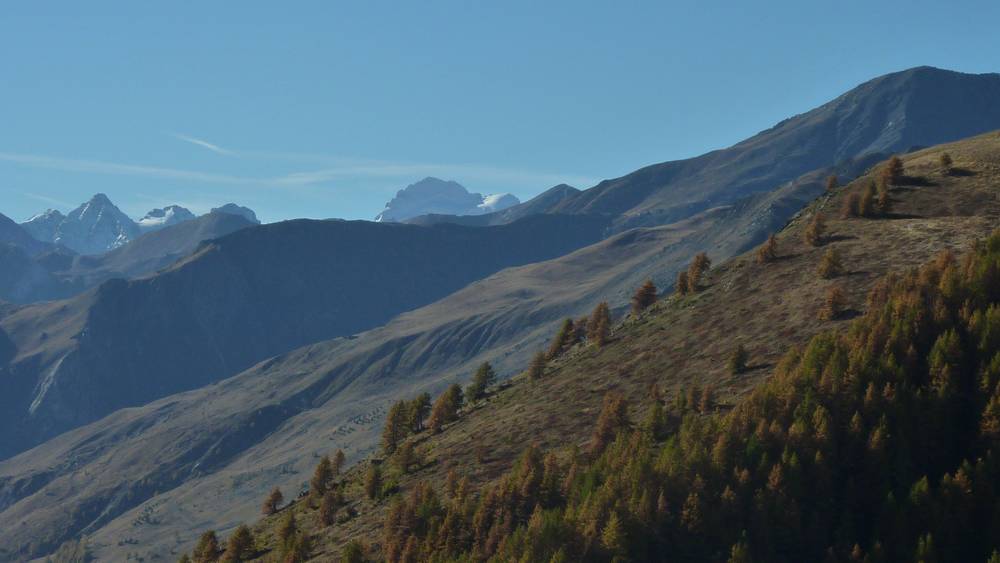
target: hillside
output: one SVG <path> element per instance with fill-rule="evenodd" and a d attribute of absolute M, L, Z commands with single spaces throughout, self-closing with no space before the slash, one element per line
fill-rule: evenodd
<path fill-rule="evenodd" d="M 792 117 L 733 146 L 689 159 L 653 164 L 619 178 L 606 180 L 587 190 L 529 201 L 500 213 L 474 218 L 474 224 L 497 224 L 526 212 L 548 212 L 612 216 L 614 232 L 636 227 L 668 224 L 718 206 L 727 205 L 758 192 L 765 192 L 807 173 L 875 153 L 891 154 L 952 141 L 1000 128 L 1000 74 L 972 75 L 929 67 L 919 67 L 878 77 L 811 111 Z M 422 222 L 452 221 L 471 225 L 470 219 L 436 216 L 417 219 Z M 544 199 L 546 206 L 535 206 Z"/>
<path fill-rule="evenodd" d="M 615 329 L 611 342 L 601 349 L 579 346 L 551 364 L 542 379 L 535 381 L 522 377 L 466 411 L 440 435 L 419 434 L 413 442 L 422 461 L 404 475 L 386 465 L 386 480 L 399 484 L 394 499 L 410 498 L 418 482 L 428 482 L 441 498 L 448 499 L 445 486 L 449 470 L 470 478 L 473 491 L 509 470 L 528 444 L 535 443 L 542 452 L 555 450 L 564 461 L 570 445 L 587 449 L 604 396 L 610 391 L 619 392 L 633 409 L 632 420 L 641 422 L 649 406 L 649 388 L 655 383 L 669 405 L 690 392 L 711 385 L 716 391 L 710 408 L 724 413 L 734 408 L 759 408 L 771 387 L 752 392 L 777 371 L 790 369 L 782 359 L 790 348 L 802 347 L 823 330 L 846 330 L 852 318 L 865 311 L 869 291 L 886 273 L 899 272 L 929 262 L 944 248 L 961 254 L 996 228 L 1000 210 L 996 195 L 1000 180 L 1000 135 L 993 134 L 916 153 L 905 158 L 907 179 L 891 190 L 892 212 L 887 218 L 839 218 L 844 196 L 861 191 L 872 178 L 866 175 L 829 196 L 822 196 L 777 236 L 778 256 L 773 262 L 758 265 L 749 254 L 715 267 L 708 279 L 708 287 L 694 296 L 664 300 L 638 319 L 629 319 Z M 363 539 L 376 551 L 385 541 L 382 525 L 393 499 L 372 502 L 363 498 L 361 480 L 365 464 L 346 474 L 345 500 L 337 523 L 327 529 L 317 524 L 317 512 L 300 501 L 254 528 L 263 556 L 273 556 L 277 529 L 289 510 L 295 510 L 298 524 L 312 534 L 314 560 L 328 560 L 351 539 Z M 840 285 L 846 293 L 848 314 L 833 322 L 817 318 L 829 286 Z M 816 273 L 823 254 L 833 247 L 841 253 L 846 273 L 832 280 L 821 279 Z M 814 248 L 803 242 L 803 230 L 816 212 L 827 214 L 827 234 L 823 245 Z M 725 364 L 738 343 L 751 353 L 747 372 L 732 376 Z M 727 531 L 732 540 L 708 554 L 685 556 L 725 560 L 739 537 L 739 528 Z M 945 176 L 937 162 L 945 150 L 956 159 L 956 173 Z M 941 460 L 931 478 L 958 469 L 953 455 Z M 948 554 L 962 553 L 951 538 L 935 537 Z M 885 545 L 894 554 L 908 553 L 914 546 Z M 967 547 L 981 556 L 981 541 Z M 677 518 L 684 497 L 670 510 Z M 715 501 L 706 500 L 705 510 L 714 510 Z M 873 550 L 873 544 L 862 542 L 863 551 Z M 636 456 L 646 447 L 630 446 Z M 684 430 L 684 436 L 697 431 L 697 426 Z M 766 481 L 768 465 L 759 479 Z M 785 559 L 771 552 L 773 560 Z"/>
<path fill-rule="evenodd" d="M 199 251 L 157 275 L 137 280 L 112 280 L 71 300 L 25 307 L 0 320 L 0 326 L 17 348 L 17 354 L 1 368 L 6 388 L 0 403 L 0 456 L 10 456 L 69 429 L 85 424 L 113 411 L 221 380 L 265 359 L 309 343 L 351 334 L 379 325 L 398 314 L 430 302 L 505 267 L 552 258 L 599 239 L 603 221 L 561 216 L 547 216 L 483 230 L 447 225 L 428 228 L 395 224 L 335 221 L 294 221 L 240 230 L 201 247 Z"/>

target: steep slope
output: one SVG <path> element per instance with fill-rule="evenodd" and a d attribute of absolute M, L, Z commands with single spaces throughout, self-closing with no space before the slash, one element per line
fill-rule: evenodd
<path fill-rule="evenodd" d="M 2 369 L 4 392 L 0 401 L 0 455 L 9 456 L 122 407 L 139 405 L 163 396 L 211 383 L 238 372 L 263 359 L 309 343 L 376 327 L 397 314 L 434 301 L 461 287 L 505 267 L 548 259 L 598 239 L 606 223 L 548 215 L 485 230 L 446 225 L 428 228 L 404 225 L 337 221 L 293 221 L 241 230 L 203 246 L 199 251 L 156 276 L 130 281 L 116 279 L 64 303 L 26 307 L 0 321 L 0 326 L 17 346 L 17 356 Z M 149 235 L 158 241 L 170 234 L 165 230 Z"/>
<path fill-rule="evenodd" d="M 29 255 L 34 255 L 47 249 L 48 245 L 37 240 L 28 233 L 23 227 L 4 215 L 0 213 L 0 244 L 10 244 L 22 249 Z"/>
<path fill-rule="evenodd" d="M 959 448 L 974 453 L 976 442 L 962 430 L 966 421 L 938 419 L 951 425 L 937 434 L 928 422 L 943 411 L 931 397 L 941 397 L 939 383 L 934 388 L 918 374 L 926 365 L 899 374 L 911 381 L 894 387 L 872 377 L 878 368 L 891 375 L 898 365 L 891 360 L 849 374 L 831 391 L 828 371 L 809 372 L 807 360 L 837 366 L 828 340 L 821 340 L 806 353 L 800 366 L 781 359 L 792 348 L 803 345 L 825 329 L 844 329 L 873 302 L 879 307 L 886 302 L 869 296 L 869 291 L 886 273 L 901 272 L 934 259 L 942 249 L 962 253 L 997 228 L 1000 211 L 997 196 L 1000 185 L 1000 135 L 992 134 L 969 141 L 917 153 L 906 159 L 907 178 L 890 191 L 892 211 L 886 218 L 837 218 L 847 195 L 861 193 L 871 180 L 868 175 L 833 194 L 821 197 L 777 236 L 777 257 L 769 263 L 758 263 L 748 254 L 724 263 L 709 274 L 706 288 L 695 295 L 664 300 L 639 317 L 630 317 L 614 330 L 610 343 L 601 349 L 581 344 L 550 364 L 539 381 L 520 377 L 466 411 L 440 435 L 418 434 L 413 440 L 419 461 L 404 473 L 392 461 L 381 463 L 388 499 L 367 500 L 361 481 L 369 463 L 355 468 L 344 478 L 345 501 L 333 526 L 319 525 L 317 510 L 301 500 L 255 527 L 254 534 L 270 548 L 257 554 L 265 559 L 280 553 L 275 531 L 291 509 L 301 529 L 311 536 L 313 561 L 331 560 L 351 539 L 369 544 L 372 557 L 385 557 L 386 539 L 400 540 L 399 531 L 387 536 L 383 525 L 395 500 L 427 499 L 426 508 L 414 520 L 398 519 L 398 529 L 418 529 L 418 520 L 439 514 L 427 494 L 414 492 L 427 482 L 448 505 L 448 472 L 469 478 L 472 489 L 493 482 L 512 467 L 530 443 L 543 451 L 557 451 L 561 471 L 568 471 L 574 447 L 589 448 L 603 398 L 609 392 L 619 393 L 633 408 L 632 422 L 644 420 L 651 402 L 650 386 L 655 384 L 667 404 L 684 404 L 683 397 L 695 397 L 664 420 L 668 434 L 682 429 L 679 438 L 650 453 L 649 443 L 633 440 L 610 450 L 618 458 L 605 458 L 585 477 L 587 456 L 579 456 L 578 488 L 585 496 L 619 475 L 627 476 L 618 492 L 592 497 L 589 504 L 566 500 L 587 513 L 578 528 L 585 529 L 594 505 L 624 503 L 619 507 L 628 538 L 652 542 L 649 522 L 640 519 L 645 502 L 633 495 L 649 482 L 667 492 L 665 505 L 652 496 L 653 511 L 665 518 L 656 524 L 678 530 L 669 537 L 673 550 L 625 541 L 620 547 L 638 559 L 667 555 L 683 560 L 726 560 L 744 528 L 750 532 L 747 549 L 755 548 L 754 557 L 769 560 L 813 560 L 828 547 L 827 537 L 839 538 L 833 548 L 848 560 L 854 541 L 859 541 L 864 552 L 884 550 L 888 561 L 909 558 L 916 543 L 914 533 L 933 528 L 944 552 L 965 561 L 971 550 L 979 558 L 997 545 L 983 545 L 996 521 L 992 519 L 990 471 L 996 472 L 995 459 L 972 467 L 955 455 Z M 921 521 L 876 528 L 870 520 L 858 520 L 858 528 L 845 528 L 840 510 L 827 514 L 831 526 L 809 527 L 806 517 L 814 506 L 785 504 L 783 510 L 753 512 L 762 497 L 770 503 L 782 500 L 766 496 L 784 486 L 787 495 L 830 500 L 831 496 L 823 487 L 831 484 L 842 489 L 833 500 L 854 499 L 857 517 L 885 514 L 887 508 L 900 515 L 919 509 Z M 838 395 L 842 408 L 829 407 L 840 423 L 828 427 L 842 438 L 848 427 L 863 426 L 849 450 L 822 450 L 826 454 L 859 460 L 853 467 L 834 465 L 829 483 L 813 473 L 799 476 L 797 463 L 810 467 L 814 453 L 810 419 L 822 393 Z M 864 491 L 879 488 L 878 475 L 887 462 L 905 470 L 903 456 L 926 451 L 929 456 L 913 456 L 929 473 L 934 490 L 924 492 L 938 504 L 924 505 L 909 491 L 912 483 L 920 493 L 920 474 L 900 475 L 901 505 L 881 505 L 884 495 L 866 497 Z M 619 547 L 607 534 L 593 541 L 552 531 L 548 543 L 540 539 L 539 550 L 570 543 L 582 559 L 602 560 Z M 951 318 L 934 299 L 925 303 L 903 288 L 895 307 L 934 310 L 932 326 L 948 326 L 946 319 L 959 319 L 963 300 L 955 296 L 956 286 L 941 282 L 941 293 L 956 298 L 948 303 Z M 523 487 L 525 472 L 514 470 L 513 498 L 526 501 L 502 536 L 531 521 L 535 533 L 543 523 L 532 516 L 534 488 Z M 471 524 L 452 521 L 453 542 L 416 542 L 416 549 L 466 546 L 467 532 L 479 539 L 491 526 L 471 532 Z M 845 291 L 845 312 L 835 320 L 823 320 L 819 315 L 829 290 L 836 285 Z M 707 386 L 714 388 L 706 409 L 727 411 L 737 404 L 743 409 L 717 426 L 694 405 Z M 826 234 L 819 248 L 803 243 L 803 233 L 815 213 L 824 213 L 828 219 Z M 841 254 L 845 272 L 828 281 L 816 273 L 824 255 L 833 249 Z M 980 316 L 968 329 L 982 335 L 979 357 L 989 364 L 992 322 Z M 992 252 L 979 267 L 966 269 L 988 283 L 995 273 L 997 238 L 982 250 Z M 726 364 L 739 344 L 750 352 L 747 371 L 734 375 Z M 960 162 L 954 174 L 944 174 L 938 162 L 945 149 Z M 870 345 L 888 340 L 892 318 L 871 331 Z M 900 312 L 903 327 L 915 327 L 931 313 L 907 312 Z M 912 538 L 913 544 L 889 542 L 878 548 L 872 529 L 881 530 L 884 540 L 898 536 Z M 957 526 L 946 524 L 954 514 L 966 518 L 985 509 L 984 519 Z M 906 278 L 933 286 L 948 277 L 938 268 L 939 279 L 932 273 Z M 739 519 L 723 501 L 736 493 L 736 513 L 754 514 L 758 524 Z M 905 394 L 913 401 L 897 409 L 883 410 L 878 405 L 892 406 L 894 393 Z M 935 339 L 902 338 L 902 346 L 914 341 L 927 353 Z M 752 486 L 728 482 L 748 468 Z M 751 412 L 779 412 L 757 426 Z M 713 493 L 692 501 L 684 496 L 700 492 L 706 481 Z M 962 386 L 978 387 L 977 372 L 969 372 Z M 776 372 L 783 375 L 769 387 L 752 392 Z M 915 434 L 899 420 L 920 419 Z M 505 547 L 516 551 L 526 546 L 523 536 Z M 502 491 L 496 499 L 497 517 L 508 498 Z M 609 515 L 598 517 L 597 534 L 602 534 Z M 972 510 L 973 490 L 985 501 Z M 977 295 L 997 298 L 987 284 Z M 741 447 L 753 462 L 740 466 Z M 975 479 L 978 488 L 964 489 L 964 480 Z M 893 453 L 880 458 L 876 455 L 888 444 Z M 974 539 L 959 539 L 975 525 Z M 965 403 L 959 394 L 948 408 Z M 929 517 L 932 506 L 944 522 Z M 573 531 L 578 521 L 568 517 L 567 526 Z M 990 370 L 984 384 L 996 384 Z M 979 398 L 974 407 L 981 412 L 984 403 Z M 942 446 L 941 435 L 954 446 Z M 906 450 L 906 440 L 912 440 L 913 450 Z M 866 388 L 865 378 L 873 378 L 873 385 Z M 701 519 L 692 524 L 696 508 Z M 689 415 L 681 427 L 680 414 Z M 786 551 L 767 551 L 785 545 Z M 781 535 L 782 529 L 800 532 Z M 935 358 L 928 360 L 933 374 Z M 852 367 L 861 360 L 850 357 Z M 722 493 L 727 482 L 733 489 Z M 551 522 L 563 522 L 561 514 Z"/>
<path fill-rule="evenodd" d="M 127 551 L 161 555 L 188 544 L 201 527 L 226 529 L 254 515 L 265 492 L 277 483 L 290 495 L 305 483 L 317 456 L 342 446 L 353 460 L 370 450 L 385 403 L 468 375 L 478 361 L 489 360 L 504 374 L 519 370 L 553 332 L 553 321 L 589 310 L 598 299 L 610 298 L 621 304 L 644 278 L 653 276 L 662 287 L 672 281 L 681 256 L 707 247 L 717 259 L 727 249 L 746 248 L 746 238 L 713 238 L 720 221 L 737 234 L 766 233 L 783 225 L 783 215 L 823 190 L 820 184 L 802 181 L 733 207 L 716 209 L 681 225 L 628 232 L 554 261 L 505 270 L 435 304 L 402 316 L 382 329 L 292 352 L 220 384 L 120 413 L 66 435 L 0 465 L 2 517 L 26 524 L 7 548 L 19 549 L 53 529 L 50 519 L 63 517 L 45 506 L 80 507 L 79 516 L 48 540 L 54 542 L 86 529 L 97 552 L 110 559 Z M 729 351 L 715 346 L 690 354 L 697 344 L 739 335 L 762 363 L 782 352 L 790 339 L 806 338 L 824 325 L 813 315 L 827 284 L 815 279 L 814 266 L 821 251 L 800 248 L 800 218 L 779 238 L 782 258 L 763 271 L 741 261 L 721 270 L 726 273 L 688 307 L 648 328 L 648 349 L 630 350 L 625 358 L 608 359 L 590 376 L 603 389 L 632 358 L 649 358 L 652 368 L 644 377 L 676 369 L 686 377 L 715 377 Z M 934 171 L 935 152 L 912 155 L 906 165 L 915 170 L 925 167 L 938 188 L 898 190 L 898 213 L 911 219 L 831 221 L 831 231 L 841 236 L 848 264 L 859 263 L 848 293 L 858 300 L 868 284 L 892 266 L 918 263 L 944 245 L 962 245 L 989 229 L 999 210 L 994 195 L 1000 159 L 1000 141 L 993 135 L 948 148 L 969 175 L 937 178 Z M 568 390 L 562 400 L 573 415 L 547 421 L 553 440 L 563 440 L 589 427 L 588 403 L 600 396 Z M 525 425 L 547 412 L 508 404 L 519 413 L 496 419 L 512 430 L 491 467 L 498 471 L 532 431 Z M 361 520 L 344 531 L 374 530 L 377 522 Z M 789 324 L 777 339 L 770 329 L 778 322 Z M 838 207 L 841 195 L 820 203 L 828 209 Z M 149 449 L 165 453 L 154 461 L 142 457 Z M 733 393 L 752 384 L 752 378 L 735 382 Z M 86 487 L 73 485 L 84 475 L 94 476 Z M 467 441 L 458 440 L 467 457 L 472 455 Z M 799 288 L 764 294 L 764 288 Z M 645 390 L 642 378 L 628 389 Z"/>

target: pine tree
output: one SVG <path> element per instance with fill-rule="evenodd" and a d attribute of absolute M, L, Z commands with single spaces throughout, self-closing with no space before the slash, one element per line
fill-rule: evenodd
<path fill-rule="evenodd" d="M 534 356 L 527 372 L 529 379 L 534 380 L 541 379 L 544 375 L 546 364 L 546 355 L 542 352 L 537 352 Z"/>
<path fill-rule="evenodd" d="M 487 389 L 495 383 L 496 379 L 496 374 L 489 362 L 484 362 L 479 367 L 474 375 L 470 384 L 467 389 L 466 394 L 467 399 L 470 403 L 482 399 L 485 395 Z"/>
<path fill-rule="evenodd" d="M 594 309 L 588 322 L 587 329 L 587 340 L 598 347 L 601 347 L 608 342 L 611 326 L 611 322 L 610 309 L 607 302 L 601 302 Z"/>
<path fill-rule="evenodd" d="M 804 239 L 807 244 L 811 246 L 819 246 L 822 242 L 825 229 L 825 221 L 823 216 L 820 212 L 815 212 L 810 222 L 807 226 L 804 232 Z"/>
<path fill-rule="evenodd" d="M 424 427 L 424 421 L 430 413 L 431 405 L 431 398 L 428 392 L 423 392 L 413 399 L 408 405 L 407 413 L 408 421 L 407 425 L 412 433 L 418 433 L 422 431 Z"/>
<path fill-rule="evenodd" d="M 639 315 L 646 309 L 654 304 L 657 299 L 657 288 L 651 279 L 648 279 L 635 293 L 632 298 L 632 311 L 634 315 Z"/>
<path fill-rule="evenodd" d="M 825 188 L 827 193 L 830 193 L 836 190 L 837 187 L 839 187 L 838 177 L 835 175 L 830 175 L 827 179 Z"/>
<path fill-rule="evenodd" d="M 383 452 L 387 455 L 392 454 L 400 442 L 406 437 L 408 426 L 410 422 L 408 414 L 408 407 L 405 401 L 398 401 L 392 405 L 387 415 L 381 439 Z"/>
<path fill-rule="evenodd" d="M 749 360 L 749 353 L 743 345 L 744 344 L 738 344 L 736 348 L 730 356 L 727 364 L 727 368 L 730 374 L 737 375 L 745 372 L 747 368 L 747 364 Z"/>
<path fill-rule="evenodd" d="M 310 494 L 316 498 L 318 498 L 325 494 L 333 477 L 332 465 L 328 456 L 324 455 L 316 467 L 310 482 Z"/>
<path fill-rule="evenodd" d="M 336 515 L 339 504 L 338 495 L 332 491 L 327 491 L 322 500 L 319 511 L 319 516 L 321 524 L 325 527 L 329 527 L 335 523 Z"/>
<path fill-rule="evenodd" d="M 686 271 L 680 271 L 677 276 L 677 280 L 675 286 L 675 292 L 679 295 L 683 296 L 688 294 L 690 292 L 690 288 L 688 280 L 688 275 Z"/>
<path fill-rule="evenodd" d="M 382 478 L 381 471 L 378 465 L 371 464 L 366 472 L 364 482 L 364 488 L 366 496 L 370 499 L 374 500 L 380 495 L 382 484 Z"/>
<path fill-rule="evenodd" d="M 840 254 L 836 249 L 830 248 L 824 254 L 817 270 L 821 278 L 828 279 L 838 276 L 843 272 L 843 266 L 841 261 Z"/>
<path fill-rule="evenodd" d="M 238 563 L 252 559 L 255 553 L 254 540 L 251 530 L 245 525 L 240 525 L 233 533 L 230 537 L 225 552 L 224 561 L 234 563 Z"/>
<path fill-rule="evenodd" d="M 688 272 L 688 285 L 689 291 L 694 292 L 699 291 L 702 277 L 711 267 L 711 262 L 705 252 L 701 252 L 696 254 L 689 267 Z"/>
<path fill-rule="evenodd" d="M 265 516 L 269 516 L 277 512 L 279 507 L 283 501 L 283 495 L 278 487 L 274 487 L 266 499 L 262 507 L 262 512 Z"/>
<path fill-rule="evenodd" d="M 758 247 L 756 254 L 756 261 L 761 264 L 773 261 L 777 256 L 777 246 L 775 234 L 771 234 L 765 243 Z"/>
<path fill-rule="evenodd" d="M 953 170 L 953 162 L 952 158 L 949 153 L 945 152 L 940 155 L 940 165 L 944 174 L 949 176 Z"/>
<path fill-rule="evenodd" d="M 217 535 L 213 529 L 203 533 L 193 551 L 193 559 L 195 563 L 212 563 L 218 561 L 220 553 L 220 547 Z"/>
<path fill-rule="evenodd" d="M 568 318 L 563 321 L 559 331 L 551 343 L 546 355 L 548 359 L 553 359 L 557 357 L 570 347 L 575 344 L 575 339 L 576 331 L 572 319 Z"/>

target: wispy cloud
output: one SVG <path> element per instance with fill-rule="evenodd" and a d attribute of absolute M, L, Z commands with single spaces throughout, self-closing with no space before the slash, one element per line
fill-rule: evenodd
<path fill-rule="evenodd" d="M 177 133 L 173 133 L 170 135 L 177 139 L 206 149 L 221 155 L 232 156 L 237 156 L 237 152 L 232 150 L 226 149 L 208 141 L 194 137 Z"/>
<path fill-rule="evenodd" d="M 0 152 L 0 161 L 37 168 L 72 172 L 142 177 L 217 184 L 271 187 L 313 186 L 362 178 L 393 178 L 408 182 L 424 176 L 438 176 L 470 183 L 480 182 L 508 186 L 512 189 L 540 189 L 563 182 L 585 187 L 597 183 L 594 178 L 584 176 L 471 164 L 440 164 L 376 161 L 317 155 L 298 155 L 299 159 L 332 164 L 316 170 L 297 171 L 275 176 L 257 177 L 215 173 L 174 168 L 32 154 Z M 232 151 L 241 154 L 267 154 Z M 297 156 L 284 153 L 284 158 Z"/>

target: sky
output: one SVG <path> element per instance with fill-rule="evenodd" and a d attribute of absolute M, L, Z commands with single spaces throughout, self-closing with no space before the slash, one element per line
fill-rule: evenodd
<path fill-rule="evenodd" d="M 399 189 L 428 175 L 453 180 L 481 193 L 509 192 L 525 200 L 560 182 L 584 188 L 653 163 L 689 157 L 733 144 L 785 118 L 810 109 L 875 76 L 923 64 L 976 73 L 1000 71 L 1000 2 L 983 0 L 942 3 L 921 1 L 661 1 L 655 2 L 523 1 L 237 1 L 111 2 L 7 2 L 0 14 L 0 212 L 20 221 L 48 208 L 67 211 L 101 191 L 128 214 L 138 217 L 153 208 L 176 203 L 201 213 L 230 200 L 253 208 L 265 222 L 301 217 L 371 219 Z"/>

